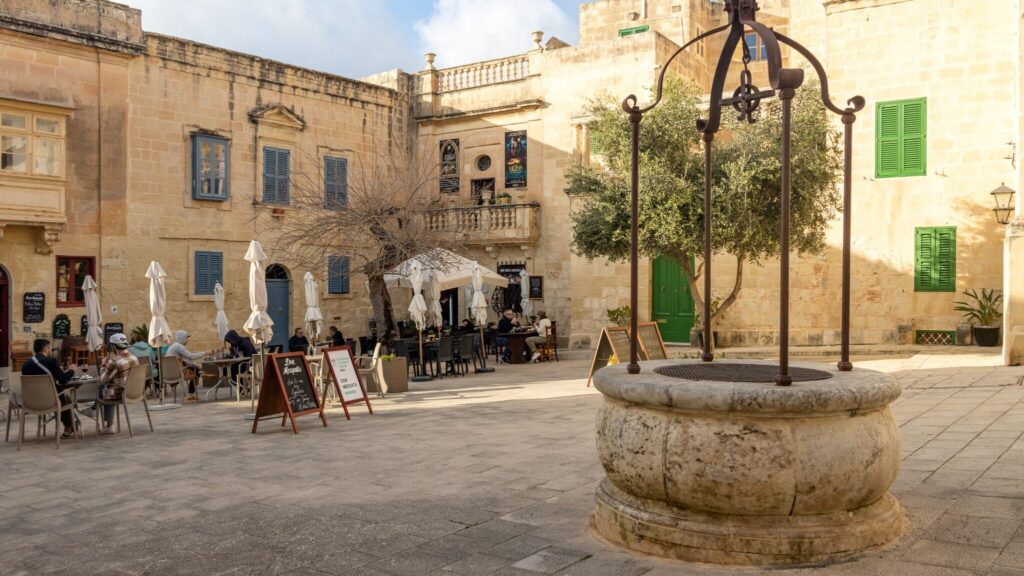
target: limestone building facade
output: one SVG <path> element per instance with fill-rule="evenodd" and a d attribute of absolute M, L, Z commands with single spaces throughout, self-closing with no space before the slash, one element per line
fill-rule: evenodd
<path fill-rule="evenodd" d="M 441 166 L 431 224 L 464 233 L 463 254 L 511 274 L 526 269 L 535 307 L 557 320 L 562 343 L 587 349 L 607 322 L 606 310 L 628 303 L 628 266 L 580 258 L 571 252 L 570 214 L 584 199 L 566 195 L 565 169 L 600 153 L 590 148 L 585 107 L 592 97 L 638 95 L 643 101 L 670 55 L 686 41 L 725 23 L 721 0 L 597 0 L 580 4 L 580 39 L 576 46 L 536 33 L 522 54 L 437 70 L 429 53 L 421 72 L 392 71 L 356 81 L 142 30 L 139 11 L 105 0 L 26 0 L 0 3 L 0 136 L 3 140 L 0 201 L 0 349 L 52 331 L 53 319 L 64 314 L 77 335 L 84 311 L 79 287 L 85 272 L 98 277 L 105 322 L 139 325 L 149 318 L 144 273 L 150 260 L 159 260 L 168 272 L 168 316 L 173 327 L 191 330 L 199 348 L 216 345 L 211 288 L 215 278 L 224 282 L 230 323 L 237 328 L 248 315 L 245 245 L 253 237 L 272 247 L 275 229 L 288 217 L 289 174 L 304 172 L 322 181 L 325 170 L 364 162 L 386 134 L 397 134 L 414 148 L 437 151 Z M 963 289 L 1006 287 L 1010 323 L 1024 323 L 1024 306 L 1012 280 L 1023 259 L 1019 228 L 996 225 L 988 191 L 1004 183 L 1019 191 L 1023 185 L 1017 150 L 1022 137 L 1020 0 L 984 4 L 963 0 L 762 0 L 759 19 L 807 45 L 826 66 L 836 102 L 859 93 L 869 101 L 854 130 L 854 344 L 951 340 L 962 322 L 952 304 Z M 791 329 L 794 345 L 838 343 L 841 236 L 837 214 L 823 255 L 794 262 Z M 739 301 L 717 328 L 726 345 L 770 344 L 777 340 L 777 263 L 748 267 Z M 639 316 L 663 321 L 670 340 L 687 341 L 694 314 L 686 286 L 672 263 L 643 261 Z M 362 278 L 325 265 L 314 273 L 321 285 L 324 317 L 350 335 L 366 334 L 370 311 Z M 303 267 L 272 252 L 274 290 L 280 322 L 290 330 L 301 324 Z M 705 39 L 677 58 L 669 71 L 708 89 L 722 36 Z M 730 257 L 718 255 L 713 293 L 725 293 L 732 284 Z M 45 293 L 44 322 L 25 322 L 23 298 Z M 755 84 L 767 85 L 757 38 L 750 38 Z M 806 65 L 787 50 L 786 65 Z M 466 306 L 451 306 L 456 322 Z"/>

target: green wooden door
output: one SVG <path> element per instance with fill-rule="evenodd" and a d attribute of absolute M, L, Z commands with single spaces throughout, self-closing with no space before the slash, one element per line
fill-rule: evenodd
<path fill-rule="evenodd" d="M 652 319 L 658 322 L 664 341 L 678 343 L 689 342 L 691 329 L 694 324 L 694 303 L 685 274 L 676 262 L 668 258 L 659 257 L 653 261 L 652 286 Z"/>

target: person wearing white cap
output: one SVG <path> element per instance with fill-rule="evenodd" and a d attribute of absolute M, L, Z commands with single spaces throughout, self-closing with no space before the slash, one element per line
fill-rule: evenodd
<path fill-rule="evenodd" d="M 129 349 L 129 342 L 126 336 L 120 332 L 110 337 L 107 355 L 103 363 L 104 370 L 101 379 L 101 384 L 99 388 L 99 398 L 105 398 L 106 388 L 117 386 L 122 387 L 126 386 L 128 377 L 131 369 L 139 365 L 138 359 Z M 111 434 L 115 410 L 113 405 L 103 405 L 103 434 Z"/>

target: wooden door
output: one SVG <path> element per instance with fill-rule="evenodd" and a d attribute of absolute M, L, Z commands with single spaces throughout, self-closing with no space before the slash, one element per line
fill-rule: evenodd
<path fill-rule="evenodd" d="M 690 331 L 694 324 L 694 303 L 685 274 L 677 263 L 669 258 L 659 257 L 653 261 L 652 286 L 652 319 L 658 323 L 665 342 L 685 343 L 690 341 Z"/>

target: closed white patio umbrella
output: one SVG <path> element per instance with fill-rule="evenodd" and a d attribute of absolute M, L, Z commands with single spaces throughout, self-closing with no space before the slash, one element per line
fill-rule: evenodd
<path fill-rule="evenodd" d="M 270 340 L 273 336 L 273 321 L 267 313 L 268 300 L 265 275 L 265 262 L 268 258 L 257 240 L 253 240 L 250 244 L 244 259 L 250 263 L 249 284 L 249 293 L 251 313 L 244 326 L 245 330 L 257 344 L 262 345 Z"/>
<path fill-rule="evenodd" d="M 158 371 L 162 360 L 162 347 L 170 344 L 173 340 L 173 335 L 165 318 L 166 308 L 166 295 L 165 282 L 166 274 L 159 262 L 152 260 L 145 275 L 150 280 L 149 297 L 151 316 L 149 331 L 148 343 L 157 350 L 158 358 Z M 164 404 L 165 392 L 165 386 L 163 386 L 163 374 L 160 370 L 160 387 L 161 395 L 160 404 L 149 409 L 154 410 L 165 410 L 181 407 L 177 404 Z"/>
<path fill-rule="evenodd" d="M 423 273 L 421 264 L 417 261 L 413 261 L 411 267 L 409 280 L 413 291 L 413 297 L 408 308 L 409 313 L 417 328 L 419 351 L 419 355 L 421 367 L 425 368 L 422 339 L 422 331 L 425 327 L 426 319 L 427 307 L 422 294 L 423 280 Z M 421 370 L 420 374 L 413 378 L 414 381 L 428 381 L 433 379 L 425 374 L 425 370 Z"/>
<path fill-rule="evenodd" d="M 304 276 L 304 289 L 307 309 L 306 307 L 305 320 L 306 330 L 312 343 L 315 344 L 322 328 L 323 317 L 318 305 L 318 285 L 311 272 L 307 271 Z"/>
<path fill-rule="evenodd" d="M 429 279 L 427 283 L 427 297 L 429 301 L 428 308 L 428 315 L 432 318 L 432 322 L 439 327 L 443 322 L 443 313 L 440 301 L 441 297 L 441 289 L 436 271 L 429 271 Z"/>
<path fill-rule="evenodd" d="M 486 360 L 487 354 L 485 344 L 484 327 L 487 320 L 487 306 L 486 299 L 483 292 L 483 286 L 484 280 L 480 265 L 475 260 L 471 264 L 473 295 L 471 306 L 471 311 L 480 331 L 480 348 L 481 367 L 476 369 L 476 373 L 487 372 L 493 372 L 495 369 L 486 367 Z"/>
<path fill-rule="evenodd" d="M 223 341 L 225 336 L 229 330 L 229 325 L 224 308 L 225 308 L 225 295 L 224 290 L 220 282 L 216 282 L 214 292 L 214 301 L 216 309 L 216 315 L 213 324 L 217 329 L 219 340 Z"/>
<path fill-rule="evenodd" d="M 520 276 L 521 298 L 520 303 L 523 317 L 528 319 L 532 312 L 532 303 L 529 297 L 529 286 L 528 275 L 525 269 L 520 271 L 519 276 Z"/>
<path fill-rule="evenodd" d="M 102 321 L 102 317 L 97 289 L 97 285 L 91 275 L 87 275 L 84 279 L 82 287 L 84 294 L 88 327 L 86 335 L 86 341 L 89 352 L 99 352 L 103 347 L 104 343 L 103 330 L 101 325 Z M 97 354 L 97 364 L 99 364 L 99 357 Z"/>

